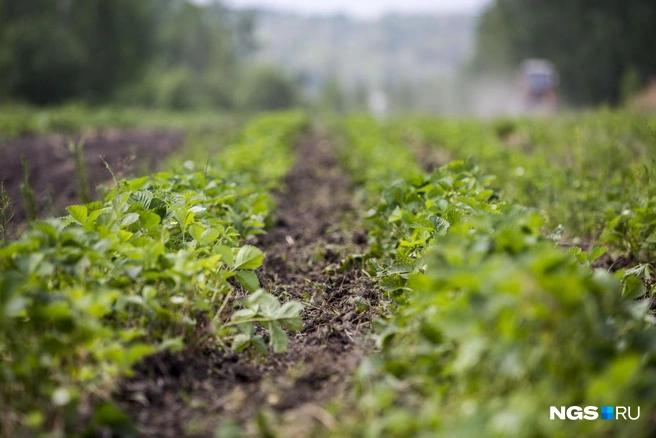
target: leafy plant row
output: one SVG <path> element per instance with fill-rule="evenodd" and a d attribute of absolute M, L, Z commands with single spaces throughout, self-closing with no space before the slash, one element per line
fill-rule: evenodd
<path fill-rule="evenodd" d="M 251 346 L 267 352 L 264 335 L 255 332 L 254 322 L 268 331 L 268 340 L 275 352 L 284 350 L 289 340 L 282 328 L 300 330 L 300 303 L 282 303 L 262 289 L 254 272 L 263 262 L 262 251 L 243 242 L 262 232 L 274 206 L 269 190 L 277 185 L 294 160 L 293 139 L 306 122 L 299 112 L 259 116 L 247 124 L 240 136 L 211 163 L 198 168 L 188 161 L 180 169 L 131 180 L 118 181 L 103 201 L 68 207 L 69 216 L 35 222 L 21 238 L 0 247 L 0 403 L 3 407 L 2 433 L 8 436 L 40 430 L 69 434 L 78 429 L 82 420 L 78 414 L 93 405 L 99 406 L 87 421 L 92 428 L 124 421 L 122 415 L 106 402 L 118 376 L 129 373 L 134 362 L 157 351 L 218 345 L 241 350 Z M 235 285 L 251 293 L 242 299 L 234 301 Z"/>
<path fill-rule="evenodd" d="M 545 211 L 548 219 L 548 228 L 565 234 L 566 242 L 590 244 L 597 242 L 609 246 L 613 252 L 623 255 L 635 264 L 655 263 L 656 257 L 656 222 L 655 159 L 653 145 L 656 138 L 656 124 L 652 117 L 621 111 L 603 110 L 584 114 L 568 115 L 546 120 L 503 121 L 487 124 L 478 122 L 417 119 L 403 121 L 406 135 L 422 143 L 446 150 L 455 158 L 472 161 L 498 177 L 495 187 L 503 190 L 505 198 Z"/>
<path fill-rule="evenodd" d="M 342 157 L 356 175 L 389 175 L 379 203 L 370 212 L 370 269 L 389 296 L 388 318 L 376 321 L 380 354 L 367 360 L 358 370 L 358 419 L 345 426 L 350 434 L 366 436 L 648 436 L 654 433 L 653 415 L 656 395 L 656 331 L 647 300 L 634 300 L 646 292 L 641 282 L 621 282 L 622 271 L 614 275 L 590 269 L 589 264 L 604 251 L 567 252 L 541 233 L 545 222 L 541 213 L 506 200 L 490 188 L 493 180 L 471 165 L 456 161 L 430 174 L 409 175 L 401 170 L 414 168 L 407 153 L 407 145 L 400 141 L 380 142 L 386 128 L 368 119 L 351 119 L 344 124 L 350 152 Z M 549 406 L 594 406 L 619 405 L 642 409 L 639 421 L 550 421 Z M 374 159 L 377 154 L 386 154 L 394 164 Z"/>

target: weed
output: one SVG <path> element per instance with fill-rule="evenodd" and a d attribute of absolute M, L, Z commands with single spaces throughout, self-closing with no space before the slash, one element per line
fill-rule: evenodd
<path fill-rule="evenodd" d="M 35 220 L 37 215 L 35 195 L 30 183 L 30 176 L 29 167 L 27 162 L 24 156 L 21 156 L 21 161 L 24 173 L 24 181 L 20 187 L 20 192 L 23 200 L 24 208 L 28 222 Z"/>
<path fill-rule="evenodd" d="M 12 211 L 12 207 L 14 203 L 7 192 L 4 186 L 4 182 L 0 182 L 0 242 L 4 241 L 9 237 L 10 224 L 14 215 Z"/>
<path fill-rule="evenodd" d="M 71 140 L 68 141 L 68 148 L 74 161 L 76 182 L 78 190 L 78 195 L 81 202 L 85 204 L 91 202 L 91 198 L 87 174 L 87 168 L 84 153 L 84 145 L 86 141 L 86 136 L 82 136 L 78 142 L 75 142 Z"/>

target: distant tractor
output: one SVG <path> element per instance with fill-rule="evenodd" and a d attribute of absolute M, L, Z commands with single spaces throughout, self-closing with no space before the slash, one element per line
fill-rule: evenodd
<path fill-rule="evenodd" d="M 558 106 L 558 96 L 559 76 L 552 62 L 542 59 L 527 59 L 521 63 L 519 81 L 522 94 L 522 98 L 525 109 L 529 111 L 544 111 L 551 112 L 556 110 Z"/>

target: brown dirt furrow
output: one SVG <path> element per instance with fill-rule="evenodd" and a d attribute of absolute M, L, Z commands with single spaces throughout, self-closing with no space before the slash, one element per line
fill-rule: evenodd
<path fill-rule="evenodd" d="M 74 161 L 68 148 L 68 141 L 79 142 L 80 135 L 65 136 L 58 134 L 43 135 L 31 134 L 4 142 L 0 148 L 0 180 L 15 204 L 13 208 L 14 218 L 12 222 L 17 229 L 24 225 L 26 217 L 20 192 L 20 187 L 24 180 L 24 173 L 20 157 L 25 157 L 30 173 L 30 184 L 35 193 L 37 212 L 39 216 L 64 214 L 64 208 L 79 201 L 76 182 Z M 142 169 L 151 169 L 159 162 L 170 154 L 183 143 L 184 134 L 178 131 L 145 129 L 120 130 L 114 129 L 103 129 L 86 134 L 83 148 L 87 169 L 88 184 L 92 197 L 96 187 L 112 180 L 112 176 L 106 168 L 103 159 L 108 163 L 118 177 L 133 175 Z"/>
<path fill-rule="evenodd" d="M 252 242 L 266 253 L 265 263 L 258 273 L 262 286 L 285 301 L 295 299 L 305 303 L 303 331 L 290 335 L 291 343 L 284 354 L 262 357 L 250 352 L 235 354 L 213 350 L 200 352 L 190 349 L 182 353 L 156 355 L 140 365 L 135 376 L 124 382 L 116 398 L 124 409 L 132 414 L 142 435 L 163 437 L 192 436 L 212 436 L 216 430 L 222 431 L 216 436 L 233 436 L 230 431 L 240 429 L 250 436 L 307 437 L 334 426 L 334 420 L 326 407 L 328 403 L 348 396 L 351 386 L 350 379 L 368 347 L 368 333 L 378 294 L 371 282 L 354 263 L 342 263 L 350 256 L 365 252 L 366 237 L 362 230 L 346 177 L 337 164 L 330 138 L 317 132 L 305 136 L 298 144 L 298 160 L 286 180 L 286 189 L 278 195 L 277 223 L 271 231 Z"/>

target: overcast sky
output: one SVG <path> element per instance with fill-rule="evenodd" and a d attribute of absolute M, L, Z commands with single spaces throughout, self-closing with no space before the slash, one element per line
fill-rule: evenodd
<path fill-rule="evenodd" d="M 408 13 L 424 13 L 457 12 L 478 12 L 492 0 L 225 0 L 226 4 L 238 7 L 265 7 L 280 10 L 292 11 L 302 13 L 316 14 L 337 13 L 341 12 L 360 18 L 374 18 L 391 12 Z"/>

